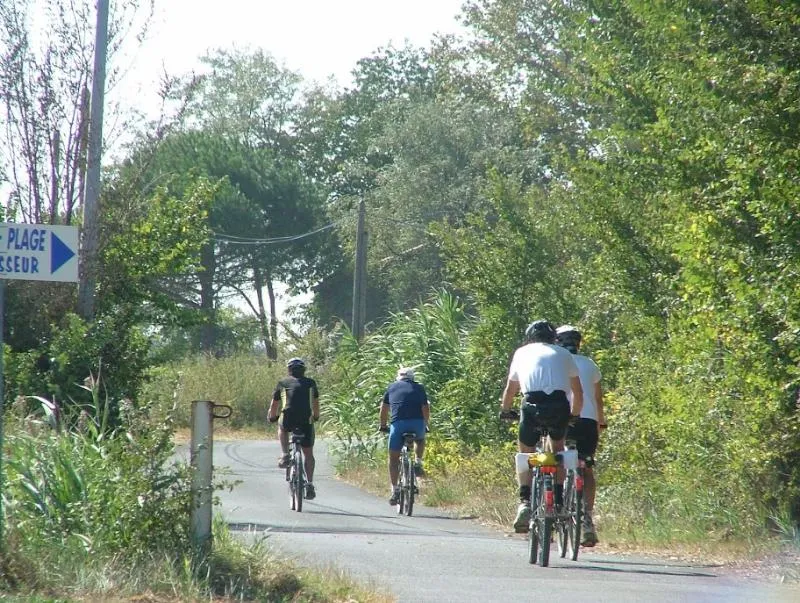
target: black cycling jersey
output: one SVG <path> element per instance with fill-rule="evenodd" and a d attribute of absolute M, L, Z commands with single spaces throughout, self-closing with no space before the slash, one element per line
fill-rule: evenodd
<path fill-rule="evenodd" d="M 287 376 L 279 381 L 273 393 L 272 399 L 282 402 L 283 413 L 285 418 L 291 417 L 293 421 L 299 422 L 303 421 L 308 422 L 312 413 L 312 401 L 320 396 L 315 380 L 307 377 L 297 377 Z"/>

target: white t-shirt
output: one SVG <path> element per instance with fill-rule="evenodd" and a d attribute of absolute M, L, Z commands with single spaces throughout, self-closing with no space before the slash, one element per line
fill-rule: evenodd
<path fill-rule="evenodd" d="M 580 417 L 598 420 L 597 406 L 597 402 L 595 398 L 595 384 L 600 382 L 601 378 L 600 370 L 594 361 L 588 357 L 578 354 L 573 354 L 572 356 L 578 368 L 581 384 L 583 391 L 583 405 Z M 571 402 L 571 392 L 568 392 L 568 396 Z"/>
<path fill-rule="evenodd" d="M 570 378 L 579 376 L 579 371 L 571 353 L 563 347 L 556 345 L 536 342 L 528 344 L 516 350 L 512 359 L 509 372 L 509 380 L 520 382 L 520 390 L 523 394 L 536 391 L 544 391 L 547 395 L 556 390 L 561 390 L 568 394 L 571 393 Z"/>

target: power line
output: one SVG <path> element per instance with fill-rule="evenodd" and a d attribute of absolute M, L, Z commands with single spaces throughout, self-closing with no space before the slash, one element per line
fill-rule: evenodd
<path fill-rule="evenodd" d="M 335 226 L 337 222 L 333 222 L 314 230 L 303 234 L 282 237 L 266 238 L 257 239 L 257 238 L 240 237 L 235 235 L 229 235 L 222 233 L 212 233 L 215 241 L 237 245 L 261 245 L 286 243 L 296 241 L 319 233 Z"/>

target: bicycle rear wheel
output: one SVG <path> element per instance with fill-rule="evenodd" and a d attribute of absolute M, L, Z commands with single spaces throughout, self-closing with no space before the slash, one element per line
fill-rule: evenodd
<path fill-rule="evenodd" d="M 412 516 L 415 498 L 415 479 L 413 466 L 409 458 L 404 469 L 406 473 L 406 478 L 405 482 L 406 490 L 406 501 L 405 512 L 408 517 Z"/>
<path fill-rule="evenodd" d="M 290 500 L 290 509 L 294 511 L 296 508 L 295 489 L 296 485 L 295 472 L 293 465 L 287 469 L 287 480 L 289 488 Z"/>
<path fill-rule="evenodd" d="M 407 494 L 406 473 L 407 457 L 403 451 L 400 458 L 400 463 L 398 480 L 399 494 L 397 509 L 397 513 L 401 515 L 405 513 L 405 508 L 407 504 Z"/>
<path fill-rule="evenodd" d="M 528 560 L 530 564 L 536 564 L 538 559 L 539 540 L 539 536 L 537 528 L 538 522 L 538 516 L 541 511 L 541 499 L 542 497 L 540 480 L 538 470 L 534 470 L 532 483 L 531 510 L 531 518 L 529 522 L 529 556 Z"/>
<path fill-rule="evenodd" d="M 304 481 L 303 462 L 302 453 L 299 449 L 294 451 L 293 462 L 294 481 L 293 494 L 293 509 L 301 513 L 303 502 L 305 485 Z"/>
<path fill-rule="evenodd" d="M 538 533 L 537 537 L 539 546 L 539 550 L 538 561 L 540 566 L 545 567 L 549 565 L 550 550 L 553 524 L 553 519 L 548 517 L 541 517 L 537 522 L 536 529 Z"/>

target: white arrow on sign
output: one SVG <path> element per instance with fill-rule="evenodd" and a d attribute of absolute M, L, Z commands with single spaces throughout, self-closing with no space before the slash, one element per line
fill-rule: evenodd
<path fill-rule="evenodd" d="M 79 234 L 77 226 L 9 223 L 0 223 L 0 278 L 26 280 L 72 282 L 78 282 L 78 244 Z"/>

